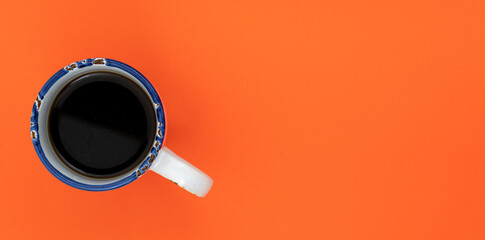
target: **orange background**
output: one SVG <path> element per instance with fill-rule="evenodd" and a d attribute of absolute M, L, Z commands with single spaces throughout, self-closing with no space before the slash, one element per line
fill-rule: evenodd
<path fill-rule="evenodd" d="M 192 1 L 4 1 L 0 5 L 0 111 L 0 233 L 2 239 L 342 239 L 485 239 L 485 1 L 477 1 Z M 43 167 L 34 150 L 29 136 L 29 120 L 35 97 L 47 78 L 69 63 L 89 57 L 108 57 L 127 63 L 143 73 L 155 86 L 164 102 L 168 121 L 167 146 L 214 178 L 216 184 L 206 198 L 197 198 L 152 172 L 124 188 L 100 193 L 77 190 L 60 182 Z"/>

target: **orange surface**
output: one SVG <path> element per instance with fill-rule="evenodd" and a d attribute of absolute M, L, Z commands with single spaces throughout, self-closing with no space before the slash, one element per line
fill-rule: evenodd
<path fill-rule="evenodd" d="M 0 111 L 0 169 L 0 231 L 2 239 L 370 239 L 485 239 L 485 1 L 314 1 L 152 1 L 1 1 L 0 6 Z M 130 64 L 151 80 L 164 102 L 168 119 L 167 146 L 213 177 L 216 183 L 206 198 L 199 199 L 152 172 L 122 189 L 96 193 L 78 190 L 61 183 L 45 169 L 36 155 L 29 136 L 29 119 L 36 94 L 49 77 L 68 63 L 88 57 L 108 57 Z"/>

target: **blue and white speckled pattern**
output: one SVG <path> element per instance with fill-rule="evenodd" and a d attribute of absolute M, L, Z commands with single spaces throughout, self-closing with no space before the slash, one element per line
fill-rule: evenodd
<path fill-rule="evenodd" d="M 148 170 L 161 149 L 165 132 L 165 118 L 162 103 L 155 89 L 143 75 L 133 68 L 126 64 L 115 60 L 103 58 L 91 58 L 78 61 L 67 66 L 60 70 L 49 79 L 42 88 L 39 93 L 34 104 L 32 111 L 30 128 L 32 141 L 35 149 L 44 166 L 57 178 L 63 182 L 73 187 L 84 190 L 95 191 L 104 191 L 119 188 L 135 180 Z M 102 185 L 94 185 L 78 182 L 66 176 L 56 169 L 52 165 L 47 159 L 41 146 L 38 123 L 39 111 L 42 101 L 49 90 L 59 79 L 77 68 L 86 68 L 97 64 L 102 64 L 109 67 L 117 68 L 131 75 L 139 81 L 145 88 L 148 92 L 156 109 L 156 113 L 158 124 L 156 138 L 148 156 L 138 168 L 138 169 L 128 176 L 118 181 Z"/>

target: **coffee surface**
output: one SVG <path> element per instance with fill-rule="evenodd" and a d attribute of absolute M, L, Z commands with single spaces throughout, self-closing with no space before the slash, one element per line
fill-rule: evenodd
<path fill-rule="evenodd" d="M 79 173 L 92 177 L 101 178 L 117 176 L 127 172 L 145 159 L 155 138 L 156 130 L 156 118 L 152 101 L 146 93 L 135 83 L 131 80 L 118 74 L 105 72 L 96 72 L 84 75 L 76 79 L 62 89 L 54 101 L 49 116 L 48 124 L 51 141 L 55 150 L 63 162 L 69 167 Z"/>

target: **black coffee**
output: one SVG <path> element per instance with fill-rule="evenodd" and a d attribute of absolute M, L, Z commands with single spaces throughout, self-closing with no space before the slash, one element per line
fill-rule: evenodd
<path fill-rule="evenodd" d="M 64 87 L 54 101 L 49 118 L 49 129 L 51 141 L 55 150 L 63 162 L 72 169 L 87 176 L 100 178 L 117 176 L 126 172 L 144 160 L 148 153 L 154 140 L 156 132 L 156 119 L 152 102 L 146 93 L 136 84 L 127 78 L 118 74 L 105 72 L 95 72 L 79 77 Z"/>

